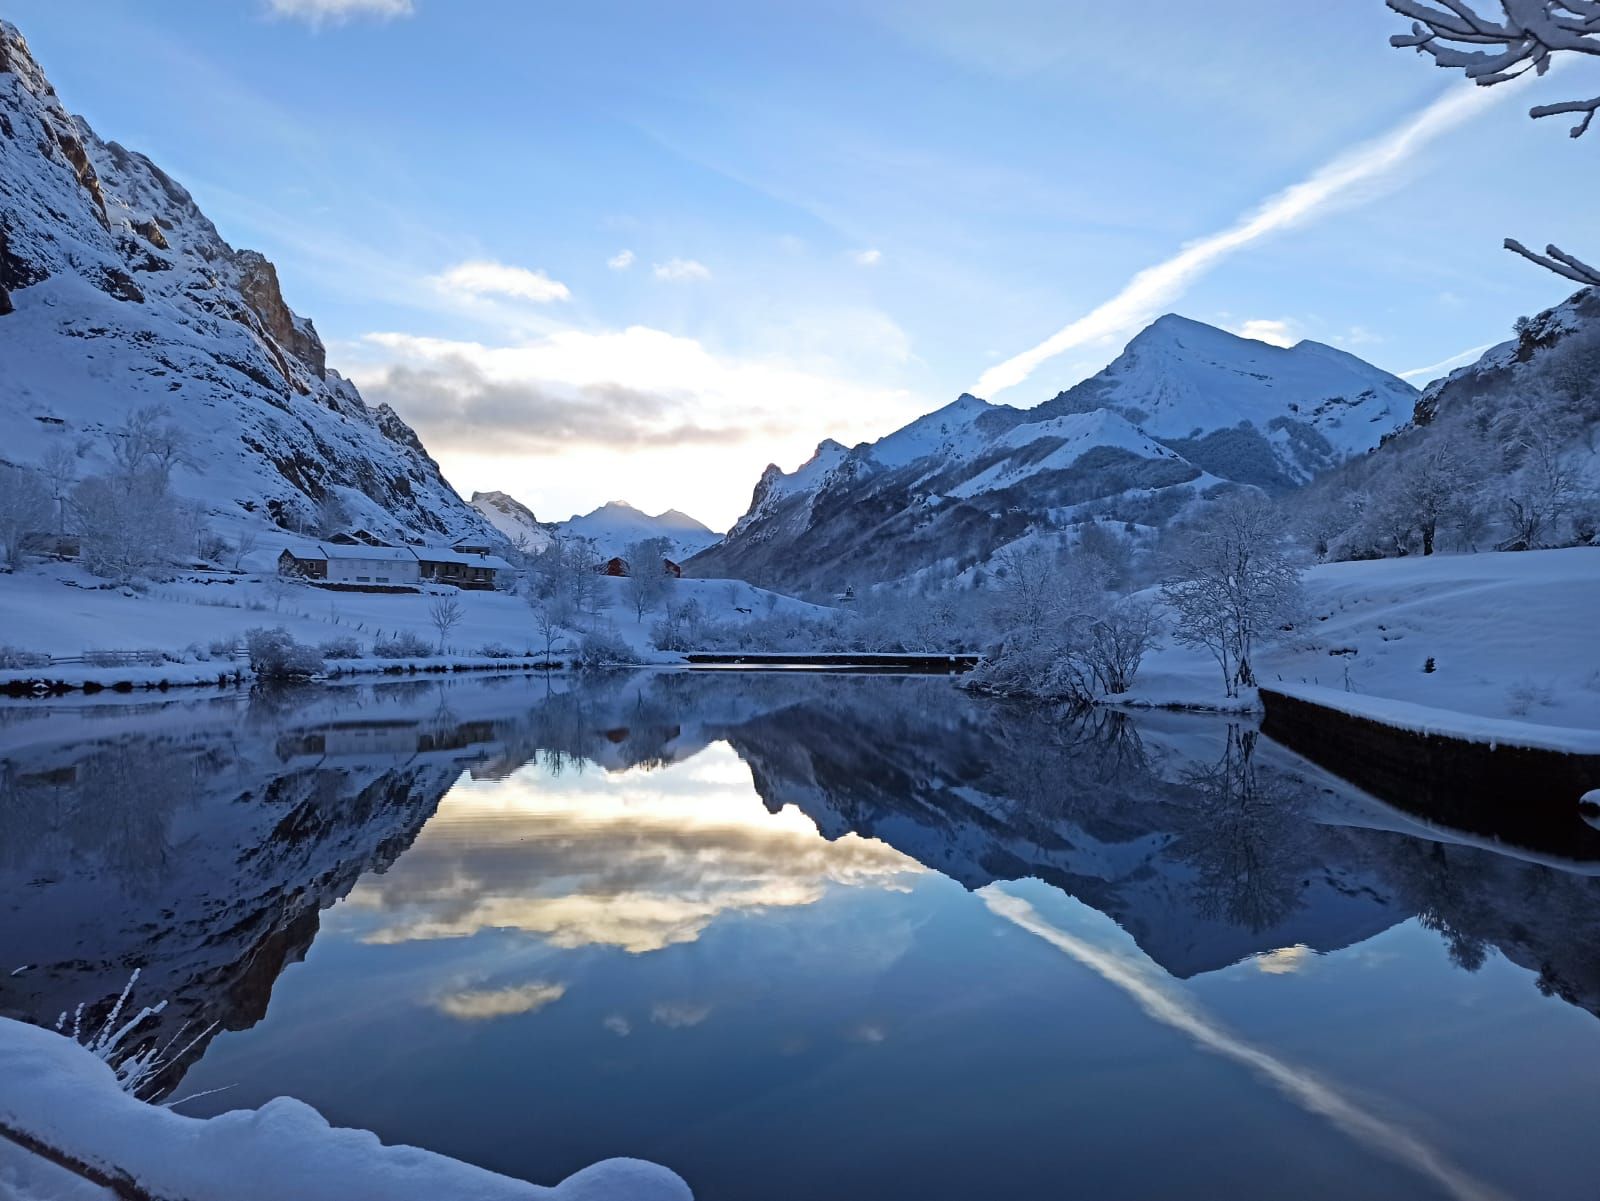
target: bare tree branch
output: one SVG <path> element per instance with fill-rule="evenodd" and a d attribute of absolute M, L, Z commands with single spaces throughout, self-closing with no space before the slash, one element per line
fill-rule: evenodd
<path fill-rule="evenodd" d="M 1505 248 L 1552 272 L 1584 285 L 1600 287 L 1600 270 L 1590 266 L 1552 245 L 1548 245 L 1544 255 L 1533 252 L 1516 240 L 1508 237 L 1503 243 Z"/>
<path fill-rule="evenodd" d="M 1481 87 L 1499 84 L 1531 70 L 1542 76 L 1558 52 L 1600 56 L 1600 0 L 1385 0 L 1391 10 L 1413 21 L 1410 33 L 1391 36 L 1391 45 L 1429 55 L 1439 67 L 1458 70 Z M 1600 285 L 1600 271 L 1550 245 L 1543 255 L 1531 251 L 1514 239 L 1505 238 L 1504 247 L 1562 277 L 1587 285 Z M 1581 115 L 1568 136 L 1579 138 L 1588 131 L 1600 106 L 1600 97 L 1533 106 L 1529 114 L 1532 119 L 1571 114 Z M 1498 5 L 1502 19 L 1487 18 L 1478 9 Z"/>

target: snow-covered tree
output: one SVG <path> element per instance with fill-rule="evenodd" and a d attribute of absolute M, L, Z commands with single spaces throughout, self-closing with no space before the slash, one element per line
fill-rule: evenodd
<path fill-rule="evenodd" d="M 1160 596 L 1173 612 L 1172 634 L 1179 643 L 1209 650 L 1220 666 L 1227 696 L 1237 696 L 1241 688 L 1255 685 L 1252 658 L 1255 647 L 1295 619 L 1300 605 L 1300 569 L 1283 547 L 1282 517 L 1271 503 L 1257 493 L 1241 493 L 1224 499 L 1209 507 L 1195 524 L 1177 534 Z"/>
<path fill-rule="evenodd" d="M 555 538 L 533 558 L 530 564 L 532 595 L 535 599 L 550 602 L 561 621 L 566 625 L 579 613 L 596 613 L 604 600 L 600 571 L 602 562 L 592 540 L 575 538 Z"/>
<path fill-rule="evenodd" d="M 48 448 L 40 460 L 40 471 L 45 481 L 56 509 L 56 533 L 65 533 L 68 500 L 79 473 L 79 460 L 75 449 L 62 441 L 57 441 Z"/>
<path fill-rule="evenodd" d="M 1534 549 L 1552 535 L 1582 498 L 1582 477 L 1566 455 L 1558 438 L 1548 430 L 1533 425 L 1525 431 L 1516 448 L 1521 452 L 1521 466 L 1506 484 L 1504 496 L 1505 515 L 1511 528 L 1510 546 L 1517 549 Z"/>
<path fill-rule="evenodd" d="M 646 613 L 656 608 L 665 600 L 670 585 L 665 563 L 671 548 L 669 541 L 661 536 L 636 541 L 627 547 L 623 557 L 629 565 L 629 573 L 624 586 L 624 592 L 628 605 L 634 609 L 637 619 L 642 621 Z"/>
<path fill-rule="evenodd" d="M 1433 555 L 1439 526 L 1458 517 L 1464 509 L 1472 505 L 1474 492 L 1481 474 L 1475 449 L 1463 438 L 1454 435 L 1454 431 L 1442 430 L 1402 463 L 1385 496 L 1385 503 L 1393 507 L 1397 517 L 1416 531 L 1424 555 Z"/>
<path fill-rule="evenodd" d="M 169 482 L 172 468 L 186 459 L 187 440 L 182 428 L 170 420 L 170 412 L 163 404 L 140 407 L 127 416 L 122 423 L 106 432 L 107 445 L 115 467 L 114 474 L 130 477 L 154 470 L 164 482 Z"/>
<path fill-rule="evenodd" d="M 1542 76 L 1559 56 L 1600 56 L 1600 4 L 1595 0 L 1386 0 L 1389 8 L 1413 21 L 1411 32 L 1390 37 L 1391 45 L 1429 55 L 1439 67 L 1460 71 L 1479 86 L 1494 86 L 1531 71 Z M 1600 270 L 1549 244 L 1542 255 L 1507 237 L 1504 247 L 1559 275 L 1585 285 L 1600 285 Z M 1600 96 L 1533 106 L 1531 118 L 1567 115 L 1579 118 L 1569 133 L 1574 139 L 1586 133 L 1600 105 Z"/>
<path fill-rule="evenodd" d="M 147 470 L 129 475 L 114 474 L 88 477 L 73 489 L 72 506 L 81 539 L 82 559 L 91 572 L 122 581 L 143 576 L 169 562 L 182 542 L 182 524 L 178 505 L 160 470 Z"/>
<path fill-rule="evenodd" d="M 4 544 L 4 563 L 13 568 L 20 566 L 22 560 L 23 542 L 28 535 L 49 530 L 53 522 L 54 509 L 49 488 L 38 473 L 24 468 L 0 464 L 0 543 Z"/>

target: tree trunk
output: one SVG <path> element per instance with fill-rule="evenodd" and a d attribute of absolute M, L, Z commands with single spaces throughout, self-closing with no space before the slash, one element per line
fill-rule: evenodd
<path fill-rule="evenodd" d="M 1423 555 L 1428 556 L 1434 553 L 1436 525 L 1433 521 L 1422 523 L 1421 528 Z"/>

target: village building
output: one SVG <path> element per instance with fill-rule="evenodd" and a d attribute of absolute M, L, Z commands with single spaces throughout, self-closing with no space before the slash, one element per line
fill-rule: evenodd
<path fill-rule="evenodd" d="M 375 546 L 358 543 L 338 543 L 331 540 L 296 549 L 284 549 L 278 560 L 279 573 L 332 584 L 402 586 L 426 582 L 448 584 L 467 590 L 491 590 L 500 576 L 513 570 L 509 563 L 483 549 Z"/>
<path fill-rule="evenodd" d="M 329 541 L 295 551 L 286 549 L 279 557 L 279 572 L 330 583 L 395 585 L 416 584 L 420 579 L 418 559 L 409 548 L 372 546 L 361 544 L 340 544 Z"/>
<path fill-rule="evenodd" d="M 447 549 L 419 547 L 414 549 L 422 581 L 451 584 L 466 590 L 492 590 L 500 573 L 509 573 L 514 570 L 508 562 L 483 550 L 459 546 Z"/>
<path fill-rule="evenodd" d="M 627 560 L 619 556 L 615 556 L 598 565 L 597 570 L 600 574 L 611 577 L 628 577 L 631 573 L 631 568 Z M 674 578 L 681 578 L 683 573 L 681 565 L 669 559 L 662 558 L 662 572 Z"/>

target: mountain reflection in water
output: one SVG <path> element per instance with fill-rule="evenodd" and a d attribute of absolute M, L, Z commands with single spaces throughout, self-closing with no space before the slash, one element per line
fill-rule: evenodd
<path fill-rule="evenodd" d="M 1403 1123 L 1330 1080 L 1360 1067 L 1367 1090 L 1427 1016 L 1459 1024 L 1462 1003 L 1527 1027 L 1541 1052 L 1593 1065 L 1600 1029 L 1560 1015 L 1600 1009 L 1600 889 L 1588 864 L 1471 845 L 1358 794 L 1234 722 L 1169 715 L 1074 714 L 971 700 L 938 678 L 647 673 L 583 681 L 412 681 L 129 706 L 0 708 L 0 1013 L 46 1024 L 81 1002 L 104 1012 L 137 967 L 136 1004 L 169 1001 L 144 1038 L 201 1037 L 159 1086 L 231 1089 L 190 1108 L 211 1113 L 291 1090 L 343 1121 L 544 1181 L 605 1154 L 641 1154 L 682 1170 L 701 1197 L 1056 1196 L 1052 1181 L 1095 1182 L 1093 1196 L 1145 1196 L 1192 1181 L 1242 1197 L 1283 1195 L 1274 1155 L 1303 1196 L 1559 1196 L 1571 1182 L 1559 1154 L 1523 1158 L 1489 1138 L 1438 1137 L 1444 1115 Z M 1274 1032 L 1311 1066 L 1229 1031 L 1201 1000 Z M 1600 1116 L 1566 1078 L 1531 1081 L 1576 1124 Z M 1480 1106 L 1508 1103 L 1504 1066 L 1477 1075 L 1449 1060 Z M 1200 1068 L 1131 1017 L 1136 1010 L 1213 1053 Z M 1129 1162 L 1147 1127 L 1168 1130 L 1172 1164 Z M 1290 1101 L 1291 1119 L 1214 1059 L 1241 1064 Z M 1070 1166 L 1053 1150 L 1066 1122 L 1083 1124 Z M 1456 1103 L 1423 1088 L 1402 1103 L 1412 1114 Z M 1293 993 L 1296 1028 L 1260 988 Z M 1413 963 L 1391 980 L 1386 958 Z"/>

